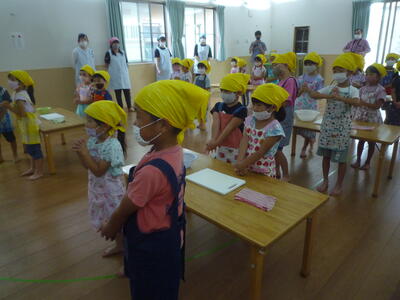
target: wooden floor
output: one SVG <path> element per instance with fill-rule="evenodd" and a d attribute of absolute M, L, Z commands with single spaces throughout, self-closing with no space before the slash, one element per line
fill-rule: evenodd
<path fill-rule="evenodd" d="M 344 193 L 341 198 L 333 198 L 319 210 L 311 276 L 306 279 L 299 276 L 305 225 L 301 224 L 270 248 L 266 257 L 265 274 L 262 299 L 400 299 L 400 164 L 396 166 L 394 179 L 390 181 L 383 177 L 380 196 L 376 199 L 370 196 L 374 178 L 375 160 L 371 172 L 361 172 L 348 169 Z M 0 278 L 43 279 L 73 279 L 114 274 L 121 264 L 121 257 L 102 259 L 101 254 L 108 244 L 90 227 L 87 212 L 87 173 L 80 165 L 75 154 L 70 151 L 71 141 L 83 135 L 83 130 L 66 134 L 67 146 L 62 146 L 60 141 L 54 141 L 54 151 L 58 174 L 33 182 L 18 176 L 29 164 L 26 158 L 15 165 L 9 161 L 0 165 Z M 248 299 L 249 287 L 249 249 L 245 243 L 194 215 L 188 215 L 187 277 L 181 288 L 181 299 L 196 300 L 239 300 Z M 127 279 L 99 279 L 101 280 L 57 283 L 14 282 L 0 279 L 0 299 L 97 299 L 130 299 Z M 306 160 L 290 159 L 292 183 L 313 189 L 321 179 L 321 159 L 315 155 Z M 195 130 L 187 134 L 185 146 L 199 152 L 203 150 L 208 135 Z M 128 129 L 129 153 L 127 162 L 136 163 L 145 150 L 132 141 L 132 129 Z M 1 143 L 6 160 L 12 156 L 8 146 L 2 138 Z M 390 163 L 388 156 L 385 167 Z M 333 171 L 331 178 L 337 176 Z"/>

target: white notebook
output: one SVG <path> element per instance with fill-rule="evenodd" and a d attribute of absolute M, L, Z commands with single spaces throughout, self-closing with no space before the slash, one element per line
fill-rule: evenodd
<path fill-rule="evenodd" d="M 245 184 L 247 181 L 240 179 L 218 172 L 208 168 L 204 168 L 206 169 L 201 170 L 190 175 L 186 176 L 186 179 L 197 184 L 220 194 L 225 195 Z"/>

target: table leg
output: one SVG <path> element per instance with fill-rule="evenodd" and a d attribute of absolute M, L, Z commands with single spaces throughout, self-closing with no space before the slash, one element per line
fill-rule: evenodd
<path fill-rule="evenodd" d="M 64 133 L 61 133 L 61 141 L 62 145 L 66 145 L 66 142 Z"/>
<path fill-rule="evenodd" d="M 303 277 L 307 277 L 310 273 L 310 263 L 311 259 L 313 242 L 313 238 L 315 219 L 315 213 L 314 215 L 308 216 L 306 220 L 306 228 L 304 245 L 303 252 L 303 258 L 301 272 L 301 276 Z"/>
<path fill-rule="evenodd" d="M 381 149 L 379 155 L 379 157 L 377 169 L 375 181 L 374 188 L 372 196 L 375 197 L 377 197 L 382 173 L 383 163 L 385 156 L 387 148 L 387 144 L 382 144 Z"/>
<path fill-rule="evenodd" d="M 399 140 L 397 140 L 394 144 L 393 149 L 391 161 L 389 172 L 388 179 L 392 179 L 394 167 L 397 157 L 398 148 L 399 142 Z"/>
<path fill-rule="evenodd" d="M 297 128 L 295 127 L 293 127 L 292 134 L 292 143 L 291 156 L 295 156 L 296 152 L 297 135 Z"/>
<path fill-rule="evenodd" d="M 53 156 L 52 149 L 51 145 L 50 136 L 49 134 L 45 134 L 43 135 L 46 152 L 46 157 L 48 165 L 49 173 L 51 174 L 55 174 L 56 172 Z"/>
<path fill-rule="evenodd" d="M 261 293 L 263 273 L 264 266 L 265 250 L 254 245 L 252 245 L 251 248 L 251 264 L 252 272 L 251 276 L 252 280 L 251 287 L 251 299 L 254 300 L 260 300 L 261 298 Z"/>

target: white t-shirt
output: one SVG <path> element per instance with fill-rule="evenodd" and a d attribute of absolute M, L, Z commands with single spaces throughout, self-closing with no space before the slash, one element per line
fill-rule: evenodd
<path fill-rule="evenodd" d="M 26 90 L 21 90 L 23 91 L 15 92 L 12 97 L 13 102 L 18 101 L 23 101 L 24 103 L 24 108 L 26 112 L 35 112 L 35 109 L 31 100 Z"/>

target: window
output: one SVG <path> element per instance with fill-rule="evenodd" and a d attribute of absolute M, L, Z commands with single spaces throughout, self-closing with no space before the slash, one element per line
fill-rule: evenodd
<path fill-rule="evenodd" d="M 121 2 L 121 10 L 125 43 L 127 56 L 130 62 L 144 62 L 153 61 L 153 56 L 154 50 L 157 45 L 157 37 L 162 34 L 165 34 L 164 5 L 157 3 L 145 3 L 125 2 Z"/>
<path fill-rule="evenodd" d="M 294 36 L 294 52 L 297 53 L 306 53 L 308 52 L 309 32 L 309 28 L 310 27 L 307 26 L 303 27 L 295 27 Z"/>
<path fill-rule="evenodd" d="M 215 46 L 214 9 L 209 8 L 191 7 L 185 7 L 185 25 L 183 38 L 182 40 L 185 51 L 186 57 L 193 57 L 195 45 L 199 42 L 199 39 L 202 34 L 206 34 L 207 43 L 211 48 L 213 56 L 215 55 Z"/>
<path fill-rule="evenodd" d="M 400 1 L 388 1 L 384 3 L 382 2 L 373 3 L 370 8 L 369 29 L 367 39 L 370 45 L 371 52 L 366 55 L 366 66 L 370 65 L 375 62 L 384 63 L 386 55 L 391 52 L 400 53 Z"/>

